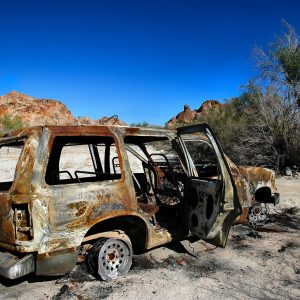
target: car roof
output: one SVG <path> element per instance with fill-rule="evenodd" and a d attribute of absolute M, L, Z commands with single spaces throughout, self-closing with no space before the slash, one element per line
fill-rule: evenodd
<path fill-rule="evenodd" d="M 154 127 L 133 127 L 117 125 L 110 125 L 88 126 L 59 126 L 47 125 L 45 126 L 37 126 L 29 127 L 12 131 L 0 136 L 3 139 L 24 136 L 29 135 L 35 132 L 41 132 L 44 130 L 48 130 L 56 134 L 63 134 L 61 133 L 70 134 L 93 134 L 91 135 L 110 133 L 120 131 L 124 132 L 125 135 L 148 135 L 152 136 L 173 135 L 177 132 L 173 129 L 158 128 Z"/>

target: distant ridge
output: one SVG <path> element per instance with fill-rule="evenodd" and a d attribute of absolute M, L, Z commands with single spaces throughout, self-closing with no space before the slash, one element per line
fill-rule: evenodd
<path fill-rule="evenodd" d="M 103 117 L 97 120 L 93 120 L 87 117 L 75 118 L 67 107 L 60 101 L 49 99 L 38 99 L 16 91 L 12 91 L 7 94 L 0 97 L 0 118 L 7 114 L 10 117 L 19 117 L 26 126 L 55 125 L 78 125 L 95 126 L 104 124 L 107 125 L 127 125 L 126 123 L 121 121 L 116 117 L 108 118 L 110 117 Z"/>

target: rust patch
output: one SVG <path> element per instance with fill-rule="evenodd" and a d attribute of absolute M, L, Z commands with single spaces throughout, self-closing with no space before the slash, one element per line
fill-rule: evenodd
<path fill-rule="evenodd" d="M 15 240 L 15 235 L 13 221 L 13 213 L 10 202 L 8 201 L 8 197 L 5 195 L 0 195 L 0 217 L 1 215 L 0 224 L 0 241 L 6 243 L 13 244 Z"/>
<path fill-rule="evenodd" d="M 248 207 L 244 207 L 243 210 L 242 214 L 237 218 L 235 222 L 236 224 L 240 224 L 246 222 L 248 217 L 249 209 Z"/>
<path fill-rule="evenodd" d="M 72 209 L 76 209 L 78 211 L 75 214 L 76 217 L 80 217 L 81 216 L 86 212 L 87 208 L 87 202 L 83 201 L 78 201 L 80 202 L 74 202 L 67 205 L 68 208 Z"/>

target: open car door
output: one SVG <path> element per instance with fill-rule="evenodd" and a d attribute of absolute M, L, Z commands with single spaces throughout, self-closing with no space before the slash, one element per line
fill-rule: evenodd
<path fill-rule="evenodd" d="M 199 238 L 217 246 L 224 247 L 227 241 L 229 231 L 236 218 L 241 214 L 242 210 L 237 194 L 235 184 L 231 173 L 223 152 L 217 139 L 207 124 L 201 124 L 178 128 L 178 142 L 182 149 L 186 162 L 186 171 L 188 174 L 188 179 L 185 188 L 185 197 L 188 208 L 188 221 L 191 233 Z"/>

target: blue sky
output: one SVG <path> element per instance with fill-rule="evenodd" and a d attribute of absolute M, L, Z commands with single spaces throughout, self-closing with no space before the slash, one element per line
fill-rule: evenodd
<path fill-rule="evenodd" d="M 147 0 L 109 0 L 105 1 L 47 0 L 0 0 L 0 30 L 1 34 L 0 61 L 0 96 L 14 90 L 36 97 L 57 99 L 63 101 L 75 116 L 87 116 L 95 118 L 117 114 L 119 118 L 129 123 L 143 121 L 147 121 L 153 124 L 163 124 L 182 109 L 186 102 L 195 110 L 206 99 L 222 100 L 238 95 L 240 91 L 240 86 L 256 75 L 251 54 L 252 47 L 256 44 L 264 48 L 282 32 L 282 18 L 292 24 L 300 32 L 300 0 L 272 1 L 217 1 L 171 0 L 167 1 Z"/>

